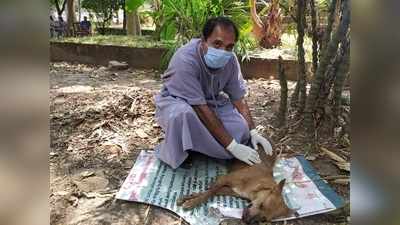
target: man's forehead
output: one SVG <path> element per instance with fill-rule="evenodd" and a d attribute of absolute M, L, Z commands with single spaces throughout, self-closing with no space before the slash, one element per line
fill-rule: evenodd
<path fill-rule="evenodd" d="M 214 29 L 210 37 L 212 40 L 219 40 L 224 42 L 228 42 L 226 44 L 234 43 L 235 41 L 235 33 L 233 28 L 231 27 L 221 26 L 217 25 Z"/>

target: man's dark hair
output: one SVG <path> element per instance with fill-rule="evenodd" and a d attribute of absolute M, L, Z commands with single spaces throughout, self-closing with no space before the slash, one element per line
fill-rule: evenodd
<path fill-rule="evenodd" d="M 239 36 L 239 32 L 237 27 L 233 22 L 233 21 L 226 17 L 225 17 L 219 16 L 221 17 L 216 17 L 208 19 L 203 28 L 202 33 L 203 36 L 206 41 L 208 38 L 214 30 L 216 26 L 220 26 L 224 28 L 228 28 L 233 29 L 233 30 L 235 37 L 235 41 L 238 41 Z"/>

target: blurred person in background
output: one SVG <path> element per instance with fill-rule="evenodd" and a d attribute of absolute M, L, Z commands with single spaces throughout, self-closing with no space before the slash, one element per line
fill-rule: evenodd
<path fill-rule="evenodd" d="M 87 35 L 91 34 L 91 22 L 87 20 L 87 16 L 84 16 L 84 20 L 80 22 L 80 26 L 83 32 L 85 32 L 86 36 Z"/>

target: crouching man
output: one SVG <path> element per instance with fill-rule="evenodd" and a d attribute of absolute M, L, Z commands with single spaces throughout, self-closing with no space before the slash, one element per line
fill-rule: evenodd
<path fill-rule="evenodd" d="M 224 17 L 217 17 L 207 21 L 203 29 L 201 39 L 193 39 L 187 44 L 178 49 L 170 61 L 168 68 L 162 76 L 163 86 L 159 94 L 155 97 L 157 121 L 165 133 L 165 140 L 156 149 L 156 154 L 158 158 L 173 168 L 179 167 L 188 156 L 188 151 L 195 151 L 218 159 L 230 159 L 234 157 L 250 165 L 260 162 L 259 154 L 253 149 L 260 143 L 268 154 L 272 154 L 272 148 L 268 140 L 257 133 L 247 104 L 244 98 L 246 91 L 246 87 L 241 72 L 237 56 L 232 52 L 239 35 L 238 29 L 232 21 Z M 252 148 L 246 144 L 252 143 Z"/>

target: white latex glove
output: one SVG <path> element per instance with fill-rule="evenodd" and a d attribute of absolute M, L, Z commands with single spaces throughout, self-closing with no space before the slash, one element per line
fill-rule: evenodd
<path fill-rule="evenodd" d="M 230 151 L 233 156 L 238 159 L 250 165 L 254 165 L 256 163 L 261 163 L 261 161 L 257 152 L 253 149 L 245 145 L 241 144 L 239 144 L 233 139 L 231 143 L 227 146 L 227 150 Z"/>
<path fill-rule="evenodd" d="M 260 144 L 262 145 L 266 153 L 267 154 L 272 155 L 272 147 L 270 143 L 267 139 L 263 137 L 258 133 L 256 129 L 252 129 L 250 132 L 251 140 L 252 146 L 253 144 L 254 149 L 258 150 L 258 146 L 256 145 Z"/>

